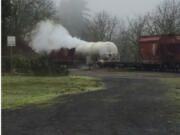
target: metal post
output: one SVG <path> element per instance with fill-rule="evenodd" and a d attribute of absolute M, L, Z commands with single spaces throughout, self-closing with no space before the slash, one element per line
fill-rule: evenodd
<path fill-rule="evenodd" d="M 10 71 L 12 74 L 13 70 L 13 52 L 12 48 L 14 47 L 10 46 Z"/>
<path fill-rule="evenodd" d="M 9 48 L 10 50 L 10 71 L 12 74 L 13 70 L 13 46 L 16 46 L 16 37 L 14 36 L 7 36 L 7 46 L 11 47 Z"/>

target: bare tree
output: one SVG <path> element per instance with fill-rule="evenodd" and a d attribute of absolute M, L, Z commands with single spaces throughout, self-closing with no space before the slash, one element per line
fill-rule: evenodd
<path fill-rule="evenodd" d="M 151 12 L 144 16 L 140 16 L 133 19 L 128 19 L 126 27 L 122 26 L 121 25 L 119 34 L 118 38 L 115 41 L 118 46 L 121 58 L 121 61 L 127 62 L 131 62 L 135 61 L 136 62 L 140 60 L 139 53 L 139 43 L 138 43 L 141 36 L 147 35 L 152 36 L 152 35 L 171 34 L 180 34 L 180 1 L 176 0 L 166 0 L 156 7 L 155 12 Z"/>
<path fill-rule="evenodd" d="M 54 11 L 52 3 L 48 0 L 11 0 L 12 7 L 11 8 L 12 13 L 7 22 L 8 27 L 9 29 L 9 33 L 18 36 L 22 36 L 24 37 L 26 33 L 32 30 L 33 26 L 35 26 L 37 22 L 38 22 L 41 20 L 52 17 L 55 11 Z"/>
<path fill-rule="evenodd" d="M 176 0 L 166 0 L 158 6 L 157 7 L 155 11 L 156 12 L 148 13 L 146 17 L 148 20 L 146 26 L 146 31 L 148 35 L 168 34 L 179 34 L 180 32 L 180 1 Z"/>
<path fill-rule="evenodd" d="M 42 20 L 52 18 L 55 12 L 54 8 L 51 1 L 49 0 L 4 0 L 2 1 L 3 7 L 3 11 L 2 30 L 2 53 L 3 55 L 7 55 L 9 51 L 8 52 L 7 42 L 6 44 L 7 39 L 7 35 L 12 35 L 16 36 L 17 46 L 15 49 L 15 51 L 24 50 L 30 50 L 30 48 L 28 48 L 27 43 L 25 40 L 26 35 L 30 32 L 37 23 Z"/>
<path fill-rule="evenodd" d="M 88 38 L 88 40 L 95 41 L 112 41 L 114 37 L 113 37 L 116 32 L 116 28 L 118 24 L 119 21 L 118 20 L 116 17 L 112 17 L 107 13 L 103 11 L 104 12 L 97 13 L 95 17 L 94 17 L 91 22 L 90 20 L 89 22 L 87 28 L 88 26 L 88 29 L 86 33 Z"/>
<path fill-rule="evenodd" d="M 128 24 L 126 28 L 122 27 L 121 28 L 119 35 L 116 41 L 118 43 L 116 43 L 119 47 L 121 49 L 119 49 L 121 57 L 121 61 L 132 62 L 138 62 L 139 60 L 139 51 L 138 47 L 139 43 L 139 39 L 144 33 L 145 26 L 146 22 L 146 18 L 144 17 L 139 16 L 133 19 L 129 19 L 127 20 Z"/>
<path fill-rule="evenodd" d="M 7 22 L 9 19 L 10 16 L 11 18 L 11 12 L 12 6 L 10 0 L 2 0 L 2 24 L 1 22 L 2 27 L 2 31 L 1 40 L 2 38 L 1 43 L 3 48 L 5 47 L 2 45 L 6 44 L 7 33 L 8 31 L 7 32 L 8 27 L 7 26 Z"/>

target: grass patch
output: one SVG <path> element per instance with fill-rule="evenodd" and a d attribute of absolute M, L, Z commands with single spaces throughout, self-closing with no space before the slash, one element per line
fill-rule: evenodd
<path fill-rule="evenodd" d="M 172 111 L 168 114 L 170 114 L 172 119 L 177 123 L 180 124 L 180 78 L 164 78 L 166 79 L 161 79 L 164 83 L 168 84 L 169 88 L 168 92 L 166 94 L 166 98 L 168 102 L 168 106 L 169 110 L 170 110 Z"/>
<path fill-rule="evenodd" d="M 74 76 L 54 77 L 43 77 L 23 76 L 3 76 L 2 79 L 2 109 L 17 109 L 17 108 L 32 104 L 45 104 L 49 102 L 51 99 L 51 101 L 57 97 L 70 94 L 77 94 L 79 93 L 92 91 L 99 90 L 104 88 L 104 86 L 101 80 L 96 78 L 87 77 L 79 76 Z"/>

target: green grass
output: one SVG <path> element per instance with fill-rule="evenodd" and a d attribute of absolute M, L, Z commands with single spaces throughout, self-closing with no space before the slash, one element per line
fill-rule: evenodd
<path fill-rule="evenodd" d="M 92 91 L 99 90 L 104 88 L 104 86 L 100 79 L 93 78 L 89 77 L 77 76 L 54 77 L 42 77 L 22 76 L 3 76 L 2 79 L 2 109 L 15 109 L 29 105 L 36 104 L 34 105 L 43 104 L 49 104 L 47 103 L 54 101 L 52 100 L 60 96 L 71 94 L 77 94 L 79 93 Z"/>
<path fill-rule="evenodd" d="M 161 80 L 163 81 L 163 82 L 167 84 L 168 84 L 169 88 L 168 92 L 166 94 L 166 98 L 168 102 L 169 111 L 170 109 L 171 111 L 170 115 L 172 116 L 173 120 L 179 124 L 180 124 L 180 78 L 166 78 Z"/>

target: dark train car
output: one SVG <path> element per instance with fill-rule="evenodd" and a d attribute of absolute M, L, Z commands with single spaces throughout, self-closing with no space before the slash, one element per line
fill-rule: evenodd
<path fill-rule="evenodd" d="M 141 37 L 139 41 L 139 48 L 141 60 L 141 63 L 145 65 L 155 65 L 160 67 L 164 66 L 163 67 L 175 68 L 180 67 L 180 35 L 162 35 L 160 36 L 153 36 Z"/>
<path fill-rule="evenodd" d="M 59 64 L 66 65 L 74 64 L 73 63 L 73 61 L 75 49 L 73 49 L 61 48 L 61 49 L 57 51 L 57 50 L 51 52 L 50 56 L 51 56 L 53 60 Z"/>

